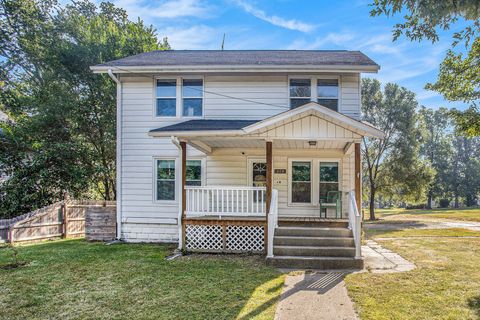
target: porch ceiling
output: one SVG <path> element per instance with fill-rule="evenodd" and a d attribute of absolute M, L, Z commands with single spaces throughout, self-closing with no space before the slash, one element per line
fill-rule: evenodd
<path fill-rule="evenodd" d="M 275 139 L 272 146 L 276 149 L 344 149 L 349 142 L 345 141 L 325 140 L 315 140 L 315 145 L 310 145 L 309 141 L 305 140 L 283 139 Z M 265 148 L 265 139 L 190 139 L 186 142 L 195 146 L 196 143 L 200 143 L 206 145 L 211 148 Z"/>

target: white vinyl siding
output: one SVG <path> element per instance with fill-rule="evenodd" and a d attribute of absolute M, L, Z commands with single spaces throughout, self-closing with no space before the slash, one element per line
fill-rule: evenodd
<path fill-rule="evenodd" d="M 170 138 L 151 138 L 147 133 L 153 129 L 187 120 L 181 117 L 181 107 L 179 102 L 177 117 L 156 117 L 156 77 L 127 75 L 119 77 L 122 82 L 122 139 L 121 144 L 122 162 L 122 236 L 129 241 L 161 241 L 172 242 L 178 240 L 178 221 L 179 207 L 177 190 L 177 200 L 164 203 L 155 200 L 155 159 L 175 159 L 177 168 L 179 168 L 178 150 L 172 143 Z M 246 76 L 242 75 L 222 76 L 204 75 L 203 80 L 204 89 L 203 104 L 203 116 L 207 119 L 262 119 L 289 110 L 288 75 L 268 75 Z M 206 185 L 244 185 L 248 184 L 247 160 L 249 156 L 264 157 L 264 148 L 245 150 L 247 155 L 242 155 L 240 149 L 221 149 L 206 157 L 195 149 L 187 147 L 187 159 L 205 159 L 204 169 L 202 177 Z M 359 83 L 359 74 L 340 75 L 340 112 L 357 119 L 360 114 Z M 288 168 L 288 158 L 307 156 L 311 158 L 337 158 L 344 157 L 343 153 L 330 150 L 302 150 L 303 146 L 287 142 L 297 149 L 276 154 L 274 148 L 274 168 Z M 317 214 L 318 209 L 300 207 L 294 211 L 288 210 L 288 174 L 274 174 L 274 185 L 279 191 L 280 214 Z M 342 136 L 349 137 L 351 133 L 331 125 L 321 126 L 315 122 L 312 130 L 325 130 L 328 135 L 334 137 Z M 343 190 L 351 189 L 350 169 L 342 166 L 340 171 Z M 317 147 L 328 148 L 340 148 L 333 139 L 332 141 L 320 141 Z M 348 156 L 348 166 L 353 166 L 353 158 Z M 177 74 L 165 77 L 165 79 L 180 78 Z M 180 88 L 177 81 L 177 97 L 181 97 Z M 180 179 L 179 170 L 175 170 L 176 180 Z M 185 75 L 185 79 L 194 79 Z"/>

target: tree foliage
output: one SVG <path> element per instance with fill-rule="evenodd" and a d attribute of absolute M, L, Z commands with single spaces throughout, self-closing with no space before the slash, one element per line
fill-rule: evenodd
<path fill-rule="evenodd" d="M 152 27 L 145 26 L 141 20 L 134 22 L 128 20 L 126 12 L 107 2 L 100 3 L 99 7 L 88 1 L 77 1 L 62 7 L 54 0 L 43 1 L 25 0 L 1 0 L 0 8 L 0 54 L 3 58 L 0 75 L 0 107 L 13 121 L 2 124 L 3 133 L 0 145 L 0 169 L 10 177 L 0 187 L 0 216 L 10 216 L 45 205 L 62 197 L 63 192 L 70 192 L 73 196 L 90 195 L 112 200 L 115 195 L 115 84 L 105 75 L 94 75 L 88 67 L 104 62 L 147 51 L 169 48 L 166 38 L 160 45 Z"/>
<path fill-rule="evenodd" d="M 366 190 L 368 190 L 370 203 L 370 219 L 375 219 L 375 198 L 378 193 L 390 194 L 395 193 L 400 195 L 405 199 L 418 199 L 423 196 L 432 178 L 433 174 L 428 162 L 419 159 L 419 142 L 420 132 L 417 122 L 417 110 L 418 105 L 414 93 L 393 83 L 387 83 L 382 91 L 380 81 L 366 78 L 362 80 L 362 107 L 363 119 L 383 131 L 386 137 L 382 140 L 364 138 L 363 143 L 364 172 L 366 176 L 365 183 Z"/>
<path fill-rule="evenodd" d="M 471 136 L 480 136 L 480 114 L 478 103 L 480 96 L 480 40 L 479 36 L 480 30 L 480 2 L 476 0 L 450 1 L 422 0 L 375 0 L 371 14 L 373 16 L 383 15 L 390 16 L 406 12 L 403 17 L 404 21 L 395 25 L 393 31 L 393 39 L 397 40 L 400 36 L 404 35 L 413 41 L 419 41 L 426 39 L 435 42 L 439 40 L 439 30 L 447 30 L 460 24 L 465 26 L 454 33 L 452 41 L 452 48 L 461 43 L 465 44 L 466 54 L 461 52 L 457 53 L 450 49 L 440 67 L 440 72 L 436 83 L 427 84 L 426 88 L 441 93 L 448 101 L 459 101 L 471 104 L 469 109 L 464 112 L 454 110 L 452 114 L 461 133 Z"/>

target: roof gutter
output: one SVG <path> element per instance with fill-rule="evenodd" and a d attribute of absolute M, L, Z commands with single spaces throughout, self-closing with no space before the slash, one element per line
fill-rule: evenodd
<path fill-rule="evenodd" d="M 179 72 L 198 73 L 239 72 L 266 72 L 281 73 L 306 72 L 310 73 L 323 72 L 332 72 L 355 73 L 361 72 L 374 73 L 378 72 L 381 66 L 375 65 L 301 65 L 297 66 L 293 65 L 242 65 L 238 66 L 232 65 L 199 65 L 195 66 L 189 65 L 175 65 L 167 66 L 163 65 L 141 66 L 106 66 L 99 65 L 89 67 L 95 73 L 105 73 L 109 70 L 115 70 L 116 73 L 175 73 Z"/>
<path fill-rule="evenodd" d="M 122 147 L 121 149 L 122 140 L 122 84 L 120 80 L 116 77 L 111 68 L 107 72 L 110 77 L 116 84 L 116 143 L 116 203 L 117 225 L 117 234 L 116 238 L 120 240 L 122 235 L 121 231 L 122 217 Z"/>

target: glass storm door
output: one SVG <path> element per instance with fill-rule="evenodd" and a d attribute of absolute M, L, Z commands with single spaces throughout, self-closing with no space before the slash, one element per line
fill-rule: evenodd
<path fill-rule="evenodd" d="M 266 162 L 255 161 L 251 163 L 252 167 L 251 176 L 252 186 L 255 187 L 266 187 L 266 175 L 267 171 L 266 166 Z M 257 193 L 259 198 L 260 197 L 261 197 L 260 193 L 254 192 L 253 195 L 253 200 L 257 202 Z M 263 198 L 264 202 L 265 200 L 265 195 Z"/>

